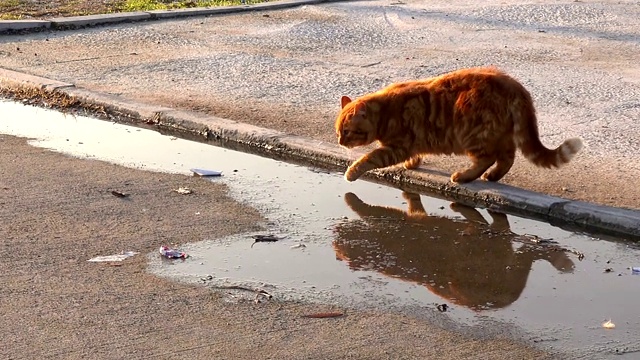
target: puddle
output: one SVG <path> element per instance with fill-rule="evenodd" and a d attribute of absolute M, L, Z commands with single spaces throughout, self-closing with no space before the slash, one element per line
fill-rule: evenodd
<path fill-rule="evenodd" d="M 474 335 L 511 333 L 548 347 L 587 357 L 627 352 L 630 357 L 639 349 L 640 320 L 636 307 L 640 294 L 640 276 L 631 275 L 630 266 L 640 266 L 640 250 L 632 243 L 572 233 L 537 221 L 473 208 L 364 181 L 346 183 L 341 175 L 308 168 L 195 142 L 165 136 L 153 131 L 86 118 L 67 116 L 48 110 L 0 101 L 0 133 L 32 138 L 31 144 L 80 157 L 100 159 L 136 168 L 190 175 L 190 168 L 221 170 L 224 176 L 211 179 L 228 184 L 234 197 L 259 209 L 269 221 L 261 234 L 273 234 L 282 237 L 278 242 L 253 242 L 252 233 L 188 244 L 181 247 L 192 256 L 184 261 L 164 261 L 155 253 L 149 255 L 151 271 L 163 277 L 214 287 L 234 285 L 264 289 L 276 298 L 336 304 L 347 307 L 400 311 L 411 316 L 427 318 L 442 326 L 464 331 L 471 329 Z M 604 330 L 601 324 L 610 318 L 616 325 L 616 329 Z M 244 294 L 227 290 L 229 301 Z M 445 303 L 449 306 L 446 312 L 440 312 L 436 305 Z"/>

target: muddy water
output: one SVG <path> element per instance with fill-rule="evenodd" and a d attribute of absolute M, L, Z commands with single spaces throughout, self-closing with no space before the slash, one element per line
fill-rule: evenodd
<path fill-rule="evenodd" d="M 66 116 L 52 111 L 0 101 L 0 133 L 32 138 L 31 144 L 80 157 L 103 160 L 142 169 L 191 175 L 190 167 L 223 171 L 223 175 L 209 180 L 228 184 L 234 197 L 259 209 L 267 219 L 262 232 L 186 244 L 181 248 L 191 255 L 186 261 L 164 261 L 155 253 L 149 255 L 151 271 L 165 277 L 212 287 L 238 286 L 265 290 L 278 299 L 337 304 L 345 308 L 361 308 L 403 312 L 407 315 L 426 318 L 445 327 L 471 332 L 475 335 L 504 333 L 579 356 L 599 358 L 618 353 L 630 358 L 639 355 L 640 313 L 637 306 L 640 295 L 640 276 L 632 275 L 629 266 L 640 266 L 640 250 L 632 244 L 616 239 L 604 239 L 568 232 L 537 221 L 468 207 L 364 181 L 346 183 L 341 175 L 161 135 L 153 131 L 82 117 Z M 229 301 L 254 295 L 240 290 L 224 290 Z M 254 243 L 253 235 L 275 234 L 280 241 Z M 611 318 L 617 327 L 607 331 L 601 324 Z M 438 310 L 440 304 L 448 304 L 445 313 Z"/>

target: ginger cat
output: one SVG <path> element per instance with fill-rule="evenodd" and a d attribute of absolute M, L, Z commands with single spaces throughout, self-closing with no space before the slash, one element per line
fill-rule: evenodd
<path fill-rule="evenodd" d="M 368 145 L 378 140 L 380 146 L 357 160 L 345 171 L 345 179 L 352 182 L 370 170 L 387 167 L 404 162 L 405 169 L 418 168 L 422 155 L 431 154 L 460 155 L 465 154 L 471 158 L 473 164 L 466 169 L 455 172 L 450 180 L 457 183 L 471 182 L 481 176 L 483 180 L 498 181 L 508 172 L 514 163 L 516 148 L 520 149 L 524 156 L 535 165 L 546 168 L 557 167 L 568 162 L 583 146 L 580 138 L 569 139 L 553 151 L 547 148 L 540 142 L 534 105 L 530 94 L 518 81 L 493 67 L 483 67 L 458 70 L 428 79 L 396 83 L 376 92 L 365 95 L 352 101 L 349 97 L 343 96 L 341 100 L 342 109 L 335 123 L 335 129 L 341 146 L 348 148 Z M 487 171 L 494 164 L 494 168 Z"/>

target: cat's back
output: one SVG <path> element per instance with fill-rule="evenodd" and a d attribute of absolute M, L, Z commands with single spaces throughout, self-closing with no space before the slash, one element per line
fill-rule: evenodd
<path fill-rule="evenodd" d="M 395 82 L 378 91 L 367 96 L 369 99 L 382 103 L 386 103 L 389 105 L 402 105 L 407 99 L 424 94 L 428 94 L 430 90 L 428 85 L 433 81 L 433 77 L 428 79 L 413 80 L 407 81 Z"/>
<path fill-rule="evenodd" d="M 531 99 L 528 91 L 516 80 L 502 71 L 494 67 L 476 67 L 460 69 L 433 77 L 415 80 L 395 82 L 376 92 L 365 95 L 363 99 L 377 103 L 391 111 L 403 111 L 407 103 L 419 98 L 426 102 L 431 102 L 435 99 L 448 99 L 447 101 L 455 101 L 461 94 L 469 91 L 486 96 L 501 98 L 506 101 L 518 98 Z"/>
<path fill-rule="evenodd" d="M 442 92 L 456 92 L 472 90 L 473 89 L 483 91 L 514 93 L 521 93 L 525 89 L 518 81 L 504 72 L 494 67 L 476 67 L 461 69 L 446 73 L 423 81 L 424 86 L 428 87 L 431 91 Z"/>
<path fill-rule="evenodd" d="M 435 91 L 451 91 L 455 92 L 475 88 L 483 88 L 490 87 L 499 88 L 507 90 L 511 89 L 514 90 L 522 88 L 522 85 L 516 80 L 502 71 L 495 67 L 475 67 L 469 68 L 459 69 L 436 76 L 428 78 L 414 80 L 395 82 L 376 92 L 368 95 L 377 98 L 385 98 L 388 100 L 393 100 L 426 92 Z"/>

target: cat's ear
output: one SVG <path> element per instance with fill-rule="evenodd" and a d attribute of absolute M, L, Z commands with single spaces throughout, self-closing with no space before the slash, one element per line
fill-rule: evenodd
<path fill-rule="evenodd" d="M 366 113 L 367 105 L 365 102 L 359 101 L 361 102 L 356 103 L 354 107 L 355 108 L 355 112 L 356 114 L 365 115 Z"/>
<path fill-rule="evenodd" d="M 351 102 L 351 99 L 347 96 L 342 96 L 341 101 L 341 108 L 344 108 L 347 104 Z"/>

